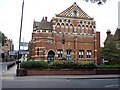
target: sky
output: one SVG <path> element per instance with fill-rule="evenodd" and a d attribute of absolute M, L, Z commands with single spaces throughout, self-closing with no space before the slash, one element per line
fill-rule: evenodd
<path fill-rule="evenodd" d="M 59 14 L 60 13 L 72 5 L 75 1 L 79 7 L 84 11 L 91 17 L 95 19 L 93 20 L 96 21 L 96 31 L 99 31 L 101 35 L 101 46 L 105 46 L 103 44 L 106 37 L 106 32 L 109 28 L 110 29 L 112 34 L 114 34 L 118 26 L 118 3 L 120 0 L 107 0 L 107 2 L 106 3 L 102 5 L 98 5 L 97 3 L 85 2 L 85 0 L 24 0 L 24 4 L 23 20 L 23 24 L 21 36 L 21 41 L 29 42 L 31 39 L 33 27 L 33 21 L 41 21 L 42 18 L 46 16 L 48 17 L 48 21 L 50 21 L 54 16 L 55 18 L 55 14 Z M 19 49 L 19 38 L 20 28 L 21 18 L 22 6 L 22 2 L 23 0 L 0 0 L 0 31 L 2 31 L 8 38 L 13 40 L 14 45 L 14 49 L 17 50 Z"/>

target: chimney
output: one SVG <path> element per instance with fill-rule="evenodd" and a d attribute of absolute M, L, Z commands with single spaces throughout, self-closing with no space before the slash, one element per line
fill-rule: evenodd
<path fill-rule="evenodd" d="M 43 17 L 41 21 L 44 21 L 44 17 Z"/>
<path fill-rule="evenodd" d="M 45 17 L 45 21 L 47 21 L 47 17 Z"/>
<path fill-rule="evenodd" d="M 109 37 L 111 33 L 110 29 L 108 29 L 106 33 L 107 33 L 107 37 Z"/>

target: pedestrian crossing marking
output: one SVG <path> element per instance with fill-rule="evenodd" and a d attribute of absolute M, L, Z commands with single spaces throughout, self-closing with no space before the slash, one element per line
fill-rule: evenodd
<path fill-rule="evenodd" d="M 14 79 L 14 77 L 1 77 L 1 80 L 10 80 Z"/>

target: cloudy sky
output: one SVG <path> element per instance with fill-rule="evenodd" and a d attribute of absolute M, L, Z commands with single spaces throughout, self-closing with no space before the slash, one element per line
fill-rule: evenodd
<path fill-rule="evenodd" d="M 101 32 L 101 46 L 103 46 L 103 43 L 106 37 L 106 32 L 109 28 L 111 30 L 112 34 L 114 34 L 116 29 L 118 26 L 118 3 L 120 0 L 107 0 L 107 2 L 105 4 L 101 5 L 97 5 L 96 3 L 92 3 L 88 2 L 88 3 L 83 0 L 24 0 L 24 10 L 23 21 L 22 36 L 21 41 L 23 41 L 23 37 L 25 42 L 29 42 L 31 39 L 31 35 L 33 27 L 33 21 L 35 20 L 40 22 L 43 16 L 47 16 L 49 21 L 53 18 L 51 17 L 55 17 L 55 14 L 59 14 L 60 13 L 64 10 L 71 6 L 75 1 L 79 7 L 83 10 L 91 17 L 93 17 L 96 22 L 96 30 Z M 23 0 L 0 0 L 0 31 L 1 31 L 10 39 L 12 39 L 15 46 L 15 50 L 18 50 L 19 36 L 21 19 L 22 3 Z"/>

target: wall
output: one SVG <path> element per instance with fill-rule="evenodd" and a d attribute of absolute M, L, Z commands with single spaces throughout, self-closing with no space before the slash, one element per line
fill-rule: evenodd
<path fill-rule="evenodd" d="M 32 70 L 18 69 L 17 70 L 16 76 L 27 76 L 42 75 L 102 75 L 106 74 L 104 75 L 111 74 L 120 74 L 120 69 L 112 69 L 111 70 L 109 69 L 104 70 L 106 69 L 98 69 L 90 70 L 92 69 L 88 70 L 90 69 L 85 69 L 81 70 L 83 69 L 79 70 L 40 70 L 42 71 Z"/>

